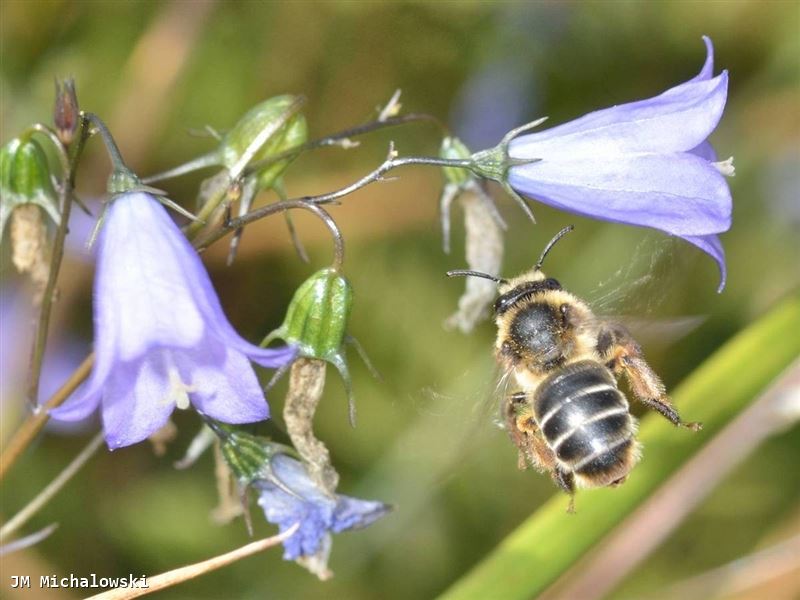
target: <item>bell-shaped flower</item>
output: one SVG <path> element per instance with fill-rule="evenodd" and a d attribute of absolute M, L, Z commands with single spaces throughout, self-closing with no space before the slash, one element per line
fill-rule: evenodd
<path fill-rule="evenodd" d="M 730 160 L 719 164 L 706 140 L 720 121 L 727 98 L 728 75 L 726 71 L 713 78 L 713 48 L 710 40 L 706 37 L 707 57 L 701 72 L 695 77 L 652 98 L 595 111 L 573 121 L 545 130 L 516 137 L 507 144 L 507 183 L 518 192 L 559 209 L 608 221 L 655 228 L 685 239 L 713 257 L 719 266 L 721 277 L 720 289 L 724 287 L 726 275 L 724 252 L 716 235 L 729 229 L 731 222 L 731 194 L 724 176 L 732 174 Z"/>
<path fill-rule="evenodd" d="M 143 192 L 126 192 L 112 201 L 97 241 L 97 263 L 94 290 L 95 365 L 87 383 L 62 406 L 51 411 L 53 418 L 78 421 L 101 404 L 106 440 L 112 450 L 141 441 L 166 424 L 174 408 L 188 408 L 191 403 L 204 414 L 226 423 L 249 423 L 269 418 L 269 408 L 249 360 L 276 369 L 294 358 L 294 348 L 264 349 L 249 343 L 237 334 L 226 317 L 199 256 L 156 198 Z"/>
<path fill-rule="evenodd" d="M 259 494 L 258 502 L 264 511 L 266 519 L 279 527 L 282 532 L 299 523 L 297 531 L 284 541 L 284 559 L 298 561 L 323 579 L 329 576 L 327 561 L 331 546 L 331 534 L 368 526 L 387 513 L 391 508 L 384 503 L 359 499 L 338 494 L 329 495 L 316 485 L 301 462 L 285 454 L 274 454 L 270 461 L 271 476 L 255 480 L 252 484 Z"/>

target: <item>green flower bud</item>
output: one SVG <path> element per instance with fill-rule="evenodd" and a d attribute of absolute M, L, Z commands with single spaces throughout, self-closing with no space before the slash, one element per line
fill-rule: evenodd
<path fill-rule="evenodd" d="M 35 204 L 47 213 L 57 225 L 60 221 L 60 215 L 58 205 L 58 196 L 53 186 L 49 164 L 43 149 L 36 140 L 22 137 L 13 139 L 0 149 L 0 240 L 9 216 L 17 206 L 25 204 Z"/>
<path fill-rule="evenodd" d="M 298 352 L 300 356 L 325 360 L 339 367 L 339 363 L 344 361 L 342 347 L 352 303 L 352 289 L 346 278 L 333 268 L 326 268 L 315 273 L 299 287 L 289 305 L 283 325 L 268 336 L 268 341 L 277 337 L 298 346 Z"/>
<path fill-rule="evenodd" d="M 468 148 L 457 138 L 449 136 L 443 139 L 438 156 L 445 159 L 469 159 L 472 155 Z M 443 167 L 443 172 L 447 183 L 463 186 L 474 176 L 466 169 L 450 167 Z"/>
<path fill-rule="evenodd" d="M 258 138 L 269 130 L 274 130 L 266 135 L 266 139 L 249 162 L 253 163 L 300 145 L 307 141 L 308 133 L 305 117 L 297 111 L 300 105 L 300 98 L 290 95 L 281 95 L 269 99 L 259 104 L 246 113 L 224 137 L 221 146 L 221 159 L 226 168 L 231 169 L 237 164 L 248 149 Z M 266 165 L 256 173 L 258 189 L 267 189 L 272 187 L 291 162 L 293 156 L 283 160 Z"/>

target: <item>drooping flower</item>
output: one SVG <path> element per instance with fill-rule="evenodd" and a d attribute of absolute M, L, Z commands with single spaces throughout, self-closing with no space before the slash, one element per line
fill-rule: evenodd
<path fill-rule="evenodd" d="M 697 76 L 652 98 L 595 111 L 573 121 L 542 131 L 519 136 L 509 141 L 506 149 L 507 183 L 519 193 L 560 209 L 608 221 L 655 228 L 685 239 L 713 257 L 720 268 L 720 290 L 724 287 L 726 276 L 724 253 L 717 234 L 729 229 L 731 222 L 731 194 L 723 174 L 733 174 L 729 162 L 717 163 L 707 139 L 720 121 L 727 98 L 728 72 L 713 77 L 713 47 L 709 38 L 704 38 L 708 52 L 703 68 Z"/>
<path fill-rule="evenodd" d="M 187 409 L 190 403 L 204 414 L 226 423 L 249 423 L 269 418 L 269 409 L 249 360 L 274 369 L 294 358 L 294 348 L 263 349 L 241 338 L 226 319 L 207 273 L 195 250 L 153 196 L 139 191 L 120 194 L 111 204 L 97 241 L 97 261 L 94 294 L 95 365 L 85 387 L 50 415 L 60 420 L 77 420 L 85 417 L 100 404 L 107 443 L 113 449 L 142 441 L 165 424 L 175 407 Z"/>
<path fill-rule="evenodd" d="M 391 508 L 382 502 L 364 500 L 338 494 L 328 495 L 314 483 L 301 462 L 285 454 L 276 454 L 270 459 L 271 477 L 256 480 L 252 484 L 259 494 L 258 502 L 264 511 L 266 519 L 279 527 L 281 533 L 299 522 L 298 530 L 284 542 L 284 559 L 299 561 L 322 578 L 328 577 L 327 562 L 331 546 L 331 534 L 368 526 L 387 513 Z"/>

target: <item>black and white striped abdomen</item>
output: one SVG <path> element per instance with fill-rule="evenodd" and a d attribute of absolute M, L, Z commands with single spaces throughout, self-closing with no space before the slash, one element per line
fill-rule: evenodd
<path fill-rule="evenodd" d="M 552 374 L 539 385 L 533 397 L 533 407 L 535 419 L 545 439 L 562 468 L 575 474 L 578 483 L 585 487 L 600 487 L 614 483 L 626 475 L 636 461 L 635 425 L 625 396 L 620 392 L 610 371 L 601 363 L 585 360 L 567 366 Z"/>

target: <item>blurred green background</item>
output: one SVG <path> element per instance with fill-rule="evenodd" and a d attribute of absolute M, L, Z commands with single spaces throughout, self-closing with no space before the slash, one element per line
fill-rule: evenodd
<path fill-rule="evenodd" d="M 400 87 L 404 110 L 436 115 L 476 150 L 495 144 L 507 129 L 546 114 L 556 124 L 600 107 L 651 96 L 695 75 L 704 60 L 703 33 L 715 41 L 717 68 L 731 71 L 728 108 L 712 140 L 721 158 L 736 156 L 733 229 L 722 237 L 728 254 L 729 286 L 717 296 L 714 261 L 689 248 L 667 243 L 653 233 L 580 219 L 535 204 L 535 226 L 498 190 L 493 191 L 509 224 L 504 270 L 509 276 L 530 267 L 546 240 L 568 222 L 579 227 L 548 259 L 548 270 L 578 294 L 598 299 L 612 287 L 624 311 L 648 318 L 706 315 L 704 325 L 674 343 L 644 341 L 649 360 L 671 388 L 723 343 L 798 286 L 800 266 L 800 5 L 796 2 L 440 2 L 26 2 L 7 0 L 0 5 L 2 142 L 31 122 L 50 120 L 54 75 L 75 77 L 81 107 L 105 118 L 130 166 L 142 176 L 164 170 L 212 148 L 214 140 L 188 134 L 209 125 L 224 131 L 253 104 L 279 93 L 303 94 L 312 138 L 363 123 Z M 442 322 L 454 309 L 464 282 L 445 279 L 444 270 L 464 267 L 461 211 L 455 210 L 453 252 L 442 254 L 437 212 L 441 173 L 423 166 L 396 172 L 400 179 L 367 187 L 331 209 L 347 240 L 346 273 L 357 291 L 351 327 L 384 378 L 375 381 L 353 353 L 351 359 L 358 412 L 358 428 L 348 427 L 343 387 L 332 369 L 316 423 L 317 433 L 329 446 L 342 477 L 341 492 L 395 503 L 396 512 L 366 530 L 336 535 L 331 563 L 337 577 L 323 584 L 273 550 L 160 594 L 164 598 L 428 598 L 447 588 L 556 491 L 546 476 L 516 470 L 516 452 L 494 421 L 493 326 L 487 321 L 470 336 L 443 329 Z M 196 418 L 176 414 L 180 433 L 165 457 L 155 457 L 149 443 L 98 455 L 28 527 L 29 532 L 57 520 L 59 530 L 38 547 L 3 558 L 3 597 L 15 597 L 7 584 L 10 574 L 152 574 L 229 550 L 249 541 L 242 521 L 217 527 L 208 515 L 217 502 L 210 455 L 186 472 L 172 469 L 198 426 Z M 612 596 L 618 598 L 644 597 L 800 531 L 800 442 L 796 426 L 759 448 Z M 302 214 L 295 219 L 313 258 L 310 266 L 297 260 L 280 218 L 248 228 L 235 266 L 224 267 L 224 242 L 204 257 L 229 317 L 242 334 L 254 341 L 279 324 L 293 289 L 314 270 L 329 263 L 330 243 L 325 229 Z M 285 177 L 290 196 L 326 192 L 353 182 L 381 162 L 392 139 L 402 155 L 436 153 L 442 134 L 433 125 L 421 123 L 372 134 L 356 150 L 326 149 L 300 157 Z M 65 262 L 48 361 L 52 373 L 78 361 L 91 340 L 91 266 L 77 240 Z M 91 433 L 51 428 L 23 458 L 2 486 L 2 517 L 10 517 L 76 454 Z M 18 312 L 3 312 L 3 361 L 23 372 L 30 343 L 24 307 L 27 290 L 3 251 L 3 301 Z M 101 197 L 109 166 L 99 141 L 92 141 L 77 182 L 82 198 Z M 654 248 L 670 261 L 661 289 L 637 290 L 634 272 Z M 20 395 L 4 369 L 1 434 L 6 440 L 22 415 Z M 159 184 L 190 209 L 201 173 Z M 257 536 L 272 532 L 253 505 Z M 283 387 L 270 395 L 278 422 Z M 79 597 L 81 593 L 62 589 L 46 596 Z"/>

